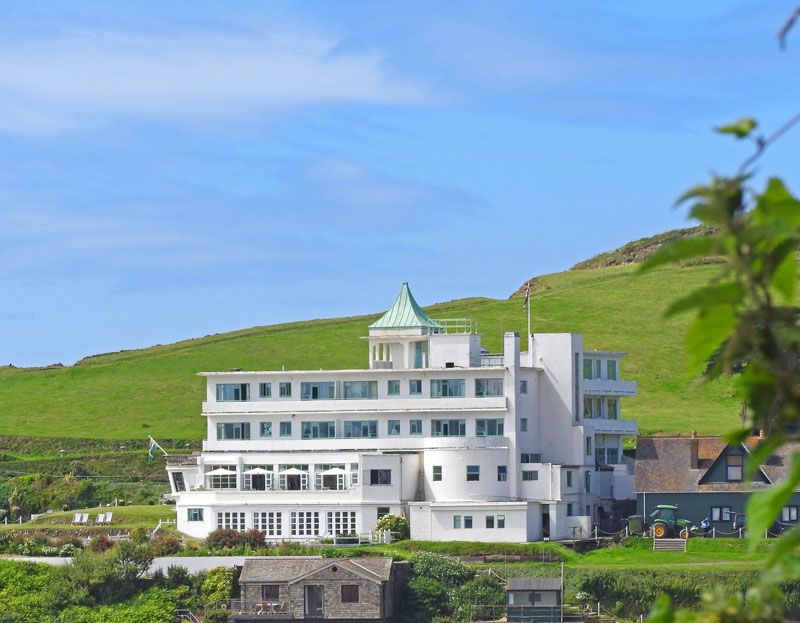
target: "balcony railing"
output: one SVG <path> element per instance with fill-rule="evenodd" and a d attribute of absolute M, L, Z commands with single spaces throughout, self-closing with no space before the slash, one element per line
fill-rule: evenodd
<path fill-rule="evenodd" d="M 585 394 L 616 396 L 635 396 L 637 393 L 637 385 L 635 381 L 628 381 L 601 379 L 583 379 L 583 390 Z"/>
<path fill-rule="evenodd" d="M 250 616 L 273 620 L 288 619 L 292 619 L 293 617 L 289 610 L 287 602 L 283 601 L 257 600 L 241 599 L 231 599 L 231 612 L 233 616 L 242 615 Z"/>

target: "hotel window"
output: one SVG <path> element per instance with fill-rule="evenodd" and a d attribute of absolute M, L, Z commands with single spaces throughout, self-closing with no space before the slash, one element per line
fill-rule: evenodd
<path fill-rule="evenodd" d="M 422 395 L 422 381 L 418 379 L 414 379 L 409 381 L 409 395 Z"/>
<path fill-rule="evenodd" d="M 301 422 L 301 438 L 306 439 L 331 438 L 335 438 L 335 422 L 331 421 L 324 421 L 320 422 Z"/>
<path fill-rule="evenodd" d="M 497 527 L 498 529 L 505 528 L 505 521 L 506 519 L 505 515 L 497 515 Z"/>
<path fill-rule="evenodd" d="M 329 511 L 327 514 L 327 531 L 335 535 L 344 534 L 352 534 L 356 533 L 356 511 Z"/>
<path fill-rule="evenodd" d="M 415 420 L 410 420 L 410 435 L 422 435 L 422 420 L 418 419 L 413 419 Z"/>
<path fill-rule="evenodd" d="M 221 423 L 217 424 L 217 440 L 250 440 L 250 424 L 245 422 L 246 423 Z"/>
<path fill-rule="evenodd" d="M 504 427 L 503 419 L 478 419 L 476 422 L 476 436 L 503 436 L 503 425 Z"/>
<path fill-rule="evenodd" d="M 301 400 L 331 400 L 335 398 L 334 382 L 305 382 L 301 384 Z"/>
<path fill-rule="evenodd" d="M 573 503 L 567 503 L 567 516 L 573 516 L 574 514 L 574 508 Z"/>
<path fill-rule="evenodd" d="M 522 463 L 541 463 L 541 457 L 540 453 L 532 453 L 524 452 L 519 456 L 521 456 L 520 461 Z"/>
<path fill-rule="evenodd" d="M 520 421 L 520 428 L 521 432 L 527 432 L 528 428 L 528 419 L 526 418 L 521 418 Z"/>
<path fill-rule="evenodd" d="M 731 521 L 731 507 L 711 507 L 711 521 L 718 522 L 727 522 Z"/>
<path fill-rule="evenodd" d="M 432 471 L 432 480 L 435 481 L 442 481 L 442 466 L 433 466 Z"/>
<path fill-rule="evenodd" d="M 593 369 L 592 360 L 588 358 L 584 357 L 583 364 L 583 378 L 589 380 L 593 379 Z"/>
<path fill-rule="evenodd" d="M 231 529 L 239 531 L 245 531 L 245 512 L 217 512 L 217 529 Z"/>
<path fill-rule="evenodd" d="M 591 472 L 587 471 L 585 473 L 585 481 L 584 483 L 585 493 L 590 493 L 591 491 Z"/>
<path fill-rule="evenodd" d="M 527 394 L 527 380 L 521 380 L 520 383 L 520 394 Z"/>
<path fill-rule="evenodd" d="M 245 401 L 249 400 L 249 384 L 235 384 L 225 383 L 216 385 L 216 397 L 217 401 Z"/>
<path fill-rule="evenodd" d="M 270 398 L 272 394 L 271 393 L 271 383 L 265 383 L 261 382 L 263 383 L 259 383 L 259 398 Z"/>
<path fill-rule="evenodd" d="M 283 421 L 285 422 L 280 422 L 279 427 L 280 437 L 292 436 L 292 422 L 288 421 Z"/>
<path fill-rule="evenodd" d="M 281 535 L 282 516 L 280 512 L 255 512 L 253 515 L 253 526 L 254 528 L 264 532 L 266 536 L 276 537 Z"/>
<path fill-rule="evenodd" d="M 399 436 L 401 431 L 400 430 L 400 420 L 388 420 L 388 436 Z"/>
<path fill-rule="evenodd" d="M 370 469 L 370 485 L 391 485 L 391 469 Z"/>
<path fill-rule="evenodd" d="M 187 520 L 190 522 L 198 522 L 204 520 L 203 513 L 204 508 L 187 508 Z"/>
<path fill-rule="evenodd" d="M 607 419 L 614 420 L 618 419 L 618 401 L 615 399 L 608 399 L 606 403 L 607 409 Z"/>
<path fill-rule="evenodd" d="M 566 471 L 566 486 L 568 487 L 572 487 L 573 485 L 573 472 L 571 471 Z"/>
<path fill-rule="evenodd" d="M 741 481 L 742 477 L 743 455 L 735 454 L 728 454 L 726 458 L 726 476 L 728 481 Z"/>
<path fill-rule="evenodd" d="M 476 465 L 466 465 L 466 481 L 470 482 L 471 481 L 480 481 L 480 466 Z"/>
<path fill-rule="evenodd" d="M 522 481 L 538 481 L 538 470 L 522 470 Z"/>
<path fill-rule="evenodd" d="M 436 437 L 440 436 L 445 437 L 450 437 L 465 436 L 465 429 L 466 427 L 465 420 L 443 420 L 435 419 L 431 421 L 432 436 Z"/>
<path fill-rule="evenodd" d="M 344 424 L 344 438 L 373 438 L 377 437 L 377 421 L 346 421 Z"/>
<path fill-rule="evenodd" d="M 587 455 L 591 455 L 593 454 L 592 449 L 592 437 L 590 436 L 586 438 L 586 453 Z"/>
<path fill-rule="evenodd" d="M 435 379 L 430 381 L 430 398 L 457 397 L 463 397 L 465 393 L 465 379 Z"/>
<path fill-rule="evenodd" d="M 786 522 L 796 522 L 798 518 L 798 506 L 783 506 L 781 513 L 781 521 Z"/>
<path fill-rule="evenodd" d="M 377 381 L 345 381 L 343 384 L 343 399 L 373 399 L 377 398 Z"/>
<path fill-rule="evenodd" d="M 341 603 L 359 603 L 359 585 L 341 585 Z"/>
<path fill-rule="evenodd" d="M 607 360 L 607 366 L 606 370 L 607 374 L 607 380 L 617 380 L 617 361 L 613 360 Z"/>
<path fill-rule="evenodd" d="M 508 475 L 507 465 L 497 465 L 497 482 L 506 482 Z"/>
<path fill-rule="evenodd" d="M 494 378 L 482 379 L 480 378 L 475 380 L 475 396 L 480 397 L 503 396 L 503 378 Z"/>
<path fill-rule="evenodd" d="M 473 517 L 471 516 L 464 516 L 463 519 L 463 524 L 465 529 L 472 529 L 473 527 Z"/>
<path fill-rule="evenodd" d="M 272 422 L 260 422 L 260 437 L 272 437 Z"/>
<path fill-rule="evenodd" d="M 400 394 L 400 380 L 388 380 L 388 395 L 392 396 L 396 396 Z"/>
<path fill-rule="evenodd" d="M 595 372 L 594 377 L 597 379 L 601 379 L 602 360 L 598 359 L 596 359 L 595 361 L 594 359 L 595 368 Z"/>
<path fill-rule="evenodd" d="M 291 536 L 315 536 L 319 534 L 319 512 L 300 511 L 298 512 L 291 512 L 290 517 L 290 532 Z"/>
<path fill-rule="evenodd" d="M 488 529 L 494 529 L 495 525 L 495 517 L 492 515 L 489 515 L 485 516 L 485 527 Z"/>
<path fill-rule="evenodd" d="M 281 382 L 279 385 L 279 396 L 283 398 L 286 397 L 291 397 L 292 393 L 291 388 L 291 382 Z"/>
<path fill-rule="evenodd" d="M 377 507 L 377 518 L 378 520 L 387 515 L 390 514 L 390 507 Z"/>
<path fill-rule="evenodd" d="M 453 518 L 453 528 L 456 529 L 461 529 L 462 524 L 461 519 L 462 519 L 460 515 L 454 515 Z"/>

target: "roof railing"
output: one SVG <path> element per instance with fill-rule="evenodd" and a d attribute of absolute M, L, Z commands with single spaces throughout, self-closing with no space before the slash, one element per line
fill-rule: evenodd
<path fill-rule="evenodd" d="M 442 319 L 432 319 L 443 328 L 439 333 L 451 333 L 455 334 L 462 333 L 468 334 L 477 333 L 478 325 L 476 320 L 468 318 L 446 318 Z"/>

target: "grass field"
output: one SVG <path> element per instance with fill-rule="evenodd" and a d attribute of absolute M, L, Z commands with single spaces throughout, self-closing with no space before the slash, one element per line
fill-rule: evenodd
<path fill-rule="evenodd" d="M 143 439 L 147 434 L 174 439 L 201 439 L 206 431 L 199 407 L 204 395 L 203 381 L 196 372 L 238 367 L 245 369 L 362 368 L 367 362 L 367 344 L 361 339 L 374 315 L 259 327 L 161 346 L 92 357 L 70 367 L 47 369 L 0 368 L 0 429 L 6 435 L 59 436 L 104 439 Z M 719 268 L 710 265 L 680 268 L 666 268 L 638 277 L 634 265 L 565 272 L 538 278 L 546 288 L 533 296 L 534 331 L 583 332 L 586 347 L 627 351 L 620 376 L 639 382 L 639 397 L 623 400 L 622 417 L 639 420 L 640 432 L 721 433 L 737 424 L 738 404 L 729 381 L 717 382 L 698 388 L 687 375 L 683 343 L 687 317 L 664 320 L 661 313 L 667 304 L 693 287 L 705 282 Z M 500 350 L 503 331 L 525 331 L 526 318 L 519 299 L 503 300 L 471 298 L 426 307 L 433 317 L 468 317 L 476 319 L 486 347 L 493 351 Z M 375 301 L 376 307 L 388 307 L 392 301 Z"/>
<path fill-rule="evenodd" d="M 137 506 L 99 507 L 73 510 L 66 512 L 47 513 L 33 521 L 16 524 L 0 525 L 0 530 L 32 530 L 55 531 L 78 529 L 89 532 L 98 531 L 130 530 L 141 527 L 152 530 L 158 524 L 159 520 L 175 520 L 175 507 L 162 505 Z M 89 514 L 89 518 L 93 521 L 97 518 L 98 514 L 113 512 L 111 525 L 95 526 L 76 526 L 72 524 L 73 515 L 79 512 Z"/>

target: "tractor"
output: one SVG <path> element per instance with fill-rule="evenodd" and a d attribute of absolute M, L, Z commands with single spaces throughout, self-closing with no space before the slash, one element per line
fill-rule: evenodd
<path fill-rule="evenodd" d="M 652 533 L 655 538 L 670 538 L 679 537 L 685 539 L 689 538 L 691 523 L 689 520 L 678 518 L 678 507 L 671 505 L 658 505 L 655 510 L 650 516 L 652 519 Z"/>

